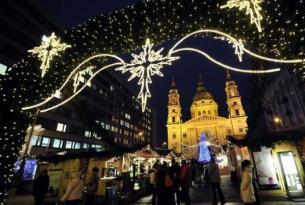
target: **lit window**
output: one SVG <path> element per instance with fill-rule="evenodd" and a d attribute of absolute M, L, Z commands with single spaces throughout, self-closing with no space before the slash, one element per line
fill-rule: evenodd
<path fill-rule="evenodd" d="M 75 149 L 80 149 L 80 143 L 78 142 L 76 142 L 74 148 Z"/>
<path fill-rule="evenodd" d="M 66 143 L 65 148 L 68 149 L 72 149 L 72 141 L 66 141 Z"/>
<path fill-rule="evenodd" d="M 46 137 L 43 137 L 41 144 L 42 147 L 49 147 L 50 143 L 50 138 Z"/>
<path fill-rule="evenodd" d="M 111 91 L 114 91 L 115 89 L 115 87 L 111 85 L 110 88 Z"/>
<path fill-rule="evenodd" d="M 30 144 L 31 146 L 35 146 L 37 142 L 38 138 L 38 136 L 32 136 L 31 139 Z"/>
<path fill-rule="evenodd" d="M 6 65 L 0 63 L 0 75 L 6 75 L 7 67 Z"/>
<path fill-rule="evenodd" d="M 56 148 L 62 148 L 62 144 L 63 140 L 58 139 L 54 139 L 53 142 L 53 146 L 51 147 Z"/>
<path fill-rule="evenodd" d="M 105 125 L 106 130 L 110 130 L 110 125 L 108 124 Z"/>
<path fill-rule="evenodd" d="M 85 143 L 83 143 L 82 148 L 86 149 L 89 148 L 89 144 Z"/>
<path fill-rule="evenodd" d="M 85 132 L 85 137 L 91 137 L 91 132 L 87 130 Z"/>
<path fill-rule="evenodd" d="M 57 123 L 57 127 L 56 130 L 61 132 L 65 132 L 66 130 L 67 125 L 62 123 Z"/>

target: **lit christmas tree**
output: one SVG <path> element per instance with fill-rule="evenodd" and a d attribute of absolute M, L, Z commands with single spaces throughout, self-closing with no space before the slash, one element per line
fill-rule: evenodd
<path fill-rule="evenodd" d="M 210 161 L 211 159 L 211 157 L 209 149 L 206 141 L 206 137 L 204 133 L 202 131 L 201 137 L 200 135 L 199 151 L 199 157 L 198 161 L 201 162 L 206 163 Z"/>

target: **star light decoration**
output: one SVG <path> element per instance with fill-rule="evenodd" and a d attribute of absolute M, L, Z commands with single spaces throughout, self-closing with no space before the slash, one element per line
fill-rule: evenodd
<path fill-rule="evenodd" d="M 131 54 L 133 58 L 130 64 L 125 64 L 122 66 L 114 69 L 123 73 L 129 72 L 131 75 L 128 80 L 129 82 L 135 78 L 139 78 L 137 84 L 141 86 L 140 91 L 137 97 L 141 100 L 142 110 L 144 113 L 146 106 L 148 98 L 152 96 L 148 85 L 152 83 L 151 77 L 155 75 L 162 77 L 164 76 L 161 70 L 165 65 L 172 65 L 172 62 L 180 58 L 181 57 L 174 57 L 169 55 L 163 56 L 161 53 L 164 48 L 160 48 L 158 51 L 153 50 L 154 43 L 153 45 L 148 38 L 145 44 L 146 45 L 142 46 L 143 51 L 139 55 L 135 54 Z"/>
<path fill-rule="evenodd" d="M 96 67 L 94 66 L 89 66 L 87 69 L 80 71 L 75 74 L 73 78 L 73 93 L 75 93 L 76 92 L 78 87 L 80 83 L 84 81 L 84 75 L 88 74 L 88 75 L 92 76 L 93 74 L 93 69 Z M 89 83 L 90 85 L 90 82 Z"/>
<path fill-rule="evenodd" d="M 227 8 L 231 9 L 234 8 L 239 8 L 240 12 L 242 10 L 246 10 L 246 15 L 250 15 L 250 23 L 253 24 L 253 22 L 256 26 L 259 32 L 263 32 L 262 31 L 261 21 L 263 20 L 262 14 L 261 16 L 260 12 L 262 9 L 263 8 L 259 5 L 261 4 L 263 0 L 228 0 L 226 4 L 219 7 L 222 9 Z"/>
<path fill-rule="evenodd" d="M 41 77 L 43 78 L 48 70 L 50 66 L 50 63 L 54 57 L 59 55 L 59 53 L 71 47 L 72 46 L 65 43 L 61 43 L 61 39 L 55 35 L 54 31 L 49 37 L 43 36 L 42 40 L 41 45 L 30 50 L 27 52 L 37 55 L 39 60 L 41 61 L 41 67 L 40 65 L 41 73 Z"/>

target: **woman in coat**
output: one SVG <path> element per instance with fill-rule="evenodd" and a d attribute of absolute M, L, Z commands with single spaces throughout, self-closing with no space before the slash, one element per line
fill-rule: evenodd
<path fill-rule="evenodd" d="M 248 205 L 255 204 L 256 201 L 255 196 L 254 190 L 252 182 L 252 173 L 251 162 L 248 160 L 244 160 L 241 165 L 242 167 L 242 179 L 240 188 L 241 198 L 245 205 Z"/>
<path fill-rule="evenodd" d="M 76 172 L 74 175 L 74 176 L 70 182 L 69 183 L 65 193 L 62 197 L 60 201 L 65 202 L 65 205 L 78 205 L 80 204 L 84 189 L 84 181 L 82 177 L 80 172 Z"/>

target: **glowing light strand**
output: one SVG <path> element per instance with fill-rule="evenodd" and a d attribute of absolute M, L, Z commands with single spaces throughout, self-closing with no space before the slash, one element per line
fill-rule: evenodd
<path fill-rule="evenodd" d="M 54 56 L 58 56 L 60 52 L 65 51 L 66 49 L 71 47 L 72 46 L 65 43 L 61 43 L 61 39 L 55 35 L 54 31 L 51 35 L 52 36 L 46 37 L 44 36 L 42 39 L 41 45 L 30 50 L 27 52 L 37 55 L 39 60 L 41 61 L 40 70 L 41 68 L 41 77 L 43 78 L 48 70 L 50 66 L 50 63 L 54 57 Z"/>
<path fill-rule="evenodd" d="M 88 58 L 79 64 L 70 74 L 60 88 L 54 92 L 54 94 L 53 94 L 45 100 L 40 103 L 30 106 L 23 107 L 22 110 L 29 110 L 34 108 L 39 107 L 45 104 L 54 98 L 55 98 L 56 95 L 55 95 L 56 92 L 60 92 L 67 84 L 75 73 L 83 66 L 90 61 L 97 58 L 107 57 L 114 58 L 114 59 L 119 61 L 122 64 L 126 63 L 124 61 L 124 60 L 117 56 L 110 54 L 98 54 L 93 56 L 92 56 Z"/>
<path fill-rule="evenodd" d="M 260 12 L 262 9 L 261 5 L 260 5 L 262 2 L 262 0 L 228 0 L 226 4 L 219 7 L 222 9 L 228 8 L 230 9 L 234 8 L 238 8 L 241 12 L 241 10 L 245 10 L 246 14 L 250 16 L 250 24 L 255 24 L 259 32 L 262 32 L 261 20 L 262 22 L 263 18 L 263 17 Z"/>
<path fill-rule="evenodd" d="M 236 39 L 230 35 L 221 31 L 212 29 L 202 29 L 193 32 L 180 39 L 169 51 L 169 55 L 181 44 L 186 40 L 191 37 L 203 33 L 210 34 L 208 33 L 215 34 L 222 36 L 220 39 L 226 38 L 229 43 L 236 42 L 240 41 Z M 293 59 L 289 60 L 285 59 L 280 59 L 272 58 L 260 55 L 253 52 L 244 47 L 243 46 L 242 50 L 249 55 L 258 59 L 270 62 L 279 63 L 291 64 L 298 63 L 304 63 L 305 61 L 305 59 Z"/>
<path fill-rule="evenodd" d="M 133 59 L 130 63 L 126 63 L 123 59 L 111 54 L 100 54 L 92 56 L 81 63 L 72 71 L 64 83 L 55 93 L 63 89 L 71 78 L 74 76 L 74 94 L 63 102 L 50 108 L 42 110 L 41 112 L 45 112 L 56 108 L 68 102 L 87 86 L 96 74 L 93 74 L 84 86 L 77 92 L 78 84 L 76 78 L 77 72 L 84 64 L 96 58 L 105 57 L 110 57 L 119 61 L 119 63 L 108 65 L 111 67 L 115 65 L 118 67 L 114 69 L 123 73 L 129 72 L 131 75 L 128 80 L 132 80 L 135 78 L 139 78 L 138 85 L 141 85 L 140 91 L 138 97 L 141 101 L 142 105 L 142 111 L 144 112 L 147 104 L 147 100 L 151 95 L 148 85 L 152 83 L 152 76 L 157 75 L 163 77 L 161 70 L 165 65 L 171 65 L 172 62 L 180 58 L 179 56 L 175 56 L 178 52 L 189 51 L 198 53 L 202 55 L 212 62 L 226 69 L 238 72 L 247 73 L 253 73 L 258 74 L 276 72 L 280 70 L 279 68 L 265 70 L 243 69 L 233 67 L 218 61 L 203 51 L 193 48 L 184 48 L 176 49 L 179 45 L 192 36 L 202 33 L 208 33 L 220 35 L 222 40 L 226 40 L 230 43 L 232 43 L 236 53 L 241 61 L 242 59 L 242 55 L 245 53 L 262 60 L 280 63 L 304 63 L 303 59 L 286 60 L 284 59 L 275 59 L 262 56 L 254 53 L 246 49 L 240 40 L 238 40 L 223 32 L 216 30 L 205 29 L 196 31 L 187 35 L 181 39 L 169 50 L 167 55 L 162 55 L 163 48 L 156 51 L 153 50 L 153 45 L 148 38 L 145 44 L 142 48 L 143 49 L 138 55 L 132 54 Z M 52 95 L 44 101 L 35 105 L 22 108 L 24 110 L 35 108 L 43 105 L 55 97 L 55 94 Z M 102 70 L 99 70 L 98 73 Z"/>
<path fill-rule="evenodd" d="M 114 63 L 103 67 L 94 73 L 82 87 L 78 90 L 71 96 L 65 100 L 51 107 L 46 109 L 42 109 L 40 112 L 42 113 L 47 112 L 51 110 L 55 109 L 65 104 L 71 100 L 76 96 L 83 90 L 85 89 L 88 84 L 90 84 L 91 80 L 98 74 L 102 71 L 106 69 L 108 69 L 115 66 L 119 66 L 122 64 L 120 63 Z"/>

